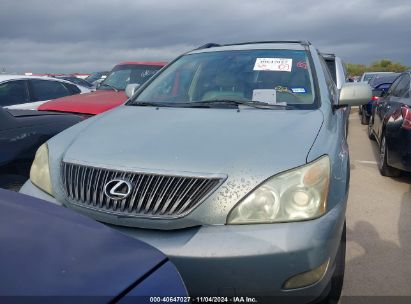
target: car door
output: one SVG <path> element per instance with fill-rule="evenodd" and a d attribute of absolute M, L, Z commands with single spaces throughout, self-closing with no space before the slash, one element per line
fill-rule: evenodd
<path fill-rule="evenodd" d="M 73 94 L 62 82 L 58 81 L 38 79 L 30 79 L 29 81 L 30 99 L 32 103 L 30 105 L 30 109 L 36 109 L 42 104 L 49 100 L 58 98 L 68 96 Z"/>
<path fill-rule="evenodd" d="M 24 104 L 30 102 L 28 90 L 27 81 L 23 79 L 17 80 L 11 80 L 0 83 L 0 106 L 2 107 L 11 108 L 16 107 L 14 108 L 24 107 Z"/>
<path fill-rule="evenodd" d="M 384 124 L 384 120 L 388 118 L 390 114 L 397 110 L 398 107 L 400 107 L 402 98 L 406 93 L 409 89 L 410 82 L 410 78 L 408 74 L 403 74 L 397 78 L 388 92 L 386 96 L 377 104 L 376 111 L 375 119 L 377 122 L 377 130 L 378 138 L 381 138 L 383 131 Z"/>

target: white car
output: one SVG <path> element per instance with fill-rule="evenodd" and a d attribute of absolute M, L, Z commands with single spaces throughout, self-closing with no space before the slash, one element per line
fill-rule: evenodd
<path fill-rule="evenodd" d="M 58 98 L 71 95 L 90 92 L 90 89 L 83 87 L 64 80 L 49 77 L 37 76 L 13 75 L 0 75 L 0 106 L 5 108 L 16 109 L 22 109 L 35 110 L 42 104 L 52 99 Z"/>

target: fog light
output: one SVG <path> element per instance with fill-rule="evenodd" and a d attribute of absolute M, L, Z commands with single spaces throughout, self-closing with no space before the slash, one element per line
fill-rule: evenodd
<path fill-rule="evenodd" d="M 323 263 L 323 264 L 316 268 L 307 272 L 302 273 L 292 277 L 286 281 L 283 287 L 285 289 L 293 289 L 305 287 L 313 284 L 321 280 L 327 271 L 330 260 L 331 259 L 327 259 L 327 261 Z"/>

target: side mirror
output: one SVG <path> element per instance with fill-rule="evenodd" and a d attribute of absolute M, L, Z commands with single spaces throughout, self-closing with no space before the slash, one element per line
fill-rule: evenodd
<path fill-rule="evenodd" d="M 342 86 L 340 93 L 339 106 L 357 106 L 368 103 L 371 100 L 372 92 L 371 88 L 368 83 L 361 82 L 363 83 L 347 83 Z"/>
<path fill-rule="evenodd" d="M 126 96 L 129 98 L 131 98 L 134 94 L 140 85 L 141 84 L 132 83 L 134 84 L 128 84 L 125 89 Z"/>

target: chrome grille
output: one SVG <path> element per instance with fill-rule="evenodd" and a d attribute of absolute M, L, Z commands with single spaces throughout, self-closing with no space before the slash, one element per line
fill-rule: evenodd
<path fill-rule="evenodd" d="M 204 198 L 220 185 L 223 181 L 223 177 L 190 177 L 120 171 L 62 162 L 62 181 L 65 191 L 70 203 L 81 206 L 109 213 L 127 216 L 144 217 L 171 218 L 183 216 L 189 213 L 199 204 L 204 200 Z M 131 194 L 126 198 L 122 200 L 114 200 L 108 197 L 104 193 L 104 186 L 110 181 L 115 179 L 122 179 L 128 181 L 132 186 Z"/>

